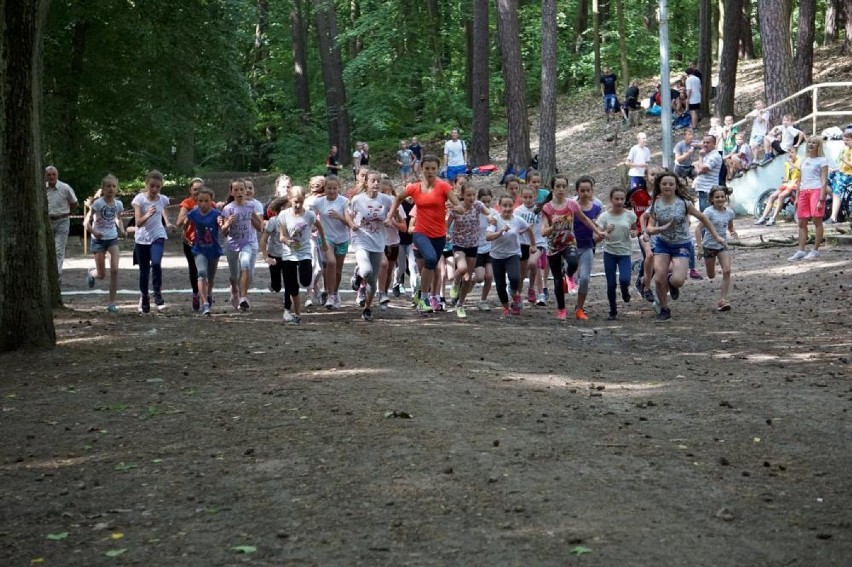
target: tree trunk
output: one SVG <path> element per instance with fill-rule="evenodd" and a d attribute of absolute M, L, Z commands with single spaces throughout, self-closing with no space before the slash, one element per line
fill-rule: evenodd
<path fill-rule="evenodd" d="M 307 118 L 310 114 L 310 94 L 307 67 L 306 30 L 304 25 L 302 0 L 295 0 L 289 15 L 295 78 L 296 98 L 298 108 L 302 111 L 303 119 Z"/>
<path fill-rule="evenodd" d="M 844 0 L 845 34 L 845 39 L 842 50 L 842 53 L 847 54 L 852 54 L 852 0 Z"/>
<path fill-rule="evenodd" d="M 744 0 L 743 5 L 743 14 L 740 32 L 740 58 L 746 60 L 754 59 L 756 57 L 753 39 L 752 22 L 752 4 L 751 0 Z"/>
<path fill-rule="evenodd" d="M 793 74 L 793 64 L 786 15 L 786 8 L 783 2 L 776 0 L 758 0 L 761 35 L 763 44 L 764 66 L 764 88 L 767 106 L 779 101 L 795 92 L 795 82 Z M 793 110 L 789 104 L 785 104 L 771 112 L 771 123 L 779 123 L 780 116 Z"/>
<path fill-rule="evenodd" d="M 362 49 L 361 39 L 360 35 L 352 36 L 349 42 L 349 56 L 350 60 L 355 59 Z M 356 26 L 361 14 L 359 0 L 350 0 L 350 23 L 353 28 Z M 333 41 L 337 42 L 336 33 L 333 37 Z"/>
<path fill-rule="evenodd" d="M 473 0 L 472 45 L 471 55 L 472 69 L 472 86 L 473 98 L 472 103 L 473 115 L 471 149 L 470 160 L 473 166 L 477 166 L 490 163 L 490 81 L 489 56 L 490 52 L 489 37 L 489 0 Z"/>
<path fill-rule="evenodd" d="M 813 47 L 815 35 L 816 0 L 800 0 L 799 7 L 799 19 L 794 66 L 794 70 L 797 91 L 813 84 L 813 60 L 814 56 Z M 797 119 L 812 112 L 812 95 L 804 95 L 793 101 Z"/>
<path fill-rule="evenodd" d="M 599 7 L 600 21 L 602 26 L 606 24 L 609 20 L 610 16 L 609 11 L 610 5 L 609 0 L 599 0 Z"/>
<path fill-rule="evenodd" d="M 725 15 L 726 11 L 725 0 L 718 0 L 717 4 L 718 6 L 717 35 L 717 66 L 720 66 L 724 46 L 726 29 L 725 24 Z M 737 29 L 736 37 L 739 38 L 739 33 Z"/>
<path fill-rule="evenodd" d="M 837 40 L 837 17 L 840 0 L 825 0 L 825 6 L 824 29 L 823 45 L 829 45 Z"/>
<path fill-rule="evenodd" d="M 578 0 L 578 4 L 575 29 L 576 35 L 576 39 L 574 47 L 574 53 L 577 54 L 580 52 L 583 40 L 583 37 L 587 30 L 588 24 L 588 15 L 589 5 L 588 0 Z"/>
<path fill-rule="evenodd" d="M 699 71 L 702 76 L 702 112 L 705 116 L 709 114 L 709 104 L 711 89 L 712 53 L 712 25 L 711 0 L 700 0 L 699 9 L 699 41 L 698 64 Z"/>
<path fill-rule="evenodd" d="M 625 18 L 624 13 L 623 0 L 617 0 L 616 5 L 618 30 L 622 77 L 622 83 L 625 87 L 630 84 L 630 79 L 627 55 Z"/>
<path fill-rule="evenodd" d="M 645 0 L 645 7 L 643 19 L 643 23 L 646 30 L 652 34 L 657 34 L 659 29 L 659 25 L 657 13 L 658 7 L 658 0 Z"/>
<path fill-rule="evenodd" d="M 557 15 L 556 0 L 542 0 L 541 12 L 542 16 L 541 35 L 541 92 L 539 138 L 539 166 L 542 177 L 542 185 L 547 186 L 556 170 L 556 114 L 557 80 L 556 76 L 557 68 Z"/>
<path fill-rule="evenodd" d="M 254 71 L 256 75 L 259 71 L 259 69 L 263 64 L 267 58 L 266 43 L 265 38 L 268 19 L 268 0 L 257 0 L 257 15 L 255 28 L 254 51 Z"/>
<path fill-rule="evenodd" d="M 337 35 L 336 16 L 332 0 L 324 0 L 318 4 L 316 13 L 318 40 L 325 91 L 329 145 L 338 145 L 341 164 L 346 165 L 351 164 L 350 139 L 350 130 L 343 74 L 342 59 L 339 46 L 336 41 Z"/>
<path fill-rule="evenodd" d="M 473 59 L 474 55 L 473 34 L 473 25 L 472 18 L 465 14 L 464 23 L 466 46 L 466 55 L 465 93 L 465 97 L 468 107 L 473 108 Z"/>
<path fill-rule="evenodd" d="M 525 87 L 525 77 L 518 38 L 520 35 L 516 0 L 496 0 L 497 12 L 497 27 L 501 51 L 506 100 L 508 129 L 508 162 L 521 167 L 526 167 L 530 161 L 529 128 L 527 113 Z"/>
<path fill-rule="evenodd" d="M 441 33 L 434 32 L 442 28 L 440 9 L 438 0 L 426 0 L 427 13 L 430 24 L 429 29 L 432 30 L 428 35 L 431 46 L 432 68 L 432 73 L 434 74 L 438 84 L 443 83 L 443 66 L 442 57 L 444 50 L 442 37 Z"/>
<path fill-rule="evenodd" d="M 725 0 L 722 9 L 724 10 L 723 31 L 722 35 L 725 39 L 722 48 L 719 65 L 719 76 L 715 109 L 716 116 L 723 117 L 729 115 L 734 115 L 734 106 L 736 83 L 736 77 L 738 61 L 738 51 L 740 35 L 742 6 L 743 0 Z"/>
<path fill-rule="evenodd" d="M 42 36 L 49 2 L 45 0 L 0 0 L 0 84 L 15 86 L 0 90 L 0 199 L 3 204 L 3 229 L 0 233 L 0 353 L 25 348 L 52 348 L 56 340 L 52 316 L 51 280 L 56 281 L 57 275 L 55 259 L 49 256 L 50 243 L 46 211 L 47 207 L 41 160 Z"/>
<path fill-rule="evenodd" d="M 593 32 L 594 66 L 594 84 L 598 83 L 602 74 L 601 63 L 600 34 L 600 24 L 601 20 L 600 15 L 599 4 L 600 0 L 592 0 Z"/>

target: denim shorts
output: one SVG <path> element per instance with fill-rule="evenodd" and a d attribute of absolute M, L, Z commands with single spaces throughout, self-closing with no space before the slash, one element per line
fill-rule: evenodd
<path fill-rule="evenodd" d="M 92 253 L 100 253 L 108 251 L 109 248 L 113 246 L 118 246 L 118 239 L 110 239 L 106 240 L 91 238 L 90 243 L 90 248 Z"/>
<path fill-rule="evenodd" d="M 657 237 L 652 238 L 652 250 L 655 255 L 668 255 L 674 258 L 689 258 L 691 255 L 689 242 L 677 243 L 668 243 Z"/>

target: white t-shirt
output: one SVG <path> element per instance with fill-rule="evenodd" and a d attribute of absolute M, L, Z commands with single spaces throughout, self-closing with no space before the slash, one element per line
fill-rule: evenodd
<path fill-rule="evenodd" d="M 288 236 L 292 242 L 289 246 L 282 243 L 282 251 L 281 258 L 285 261 L 293 261 L 308 260 L 312 258 L 311 245 L 311 238 L 312 228 L 316 219 L 316 215 L 312 211 L 304 210 L 303 215 L 295 215 L 292 207 L 280 212 L 278 216 L 279 227 L 285 226 Z"/>
<path fill-rule="evenodd" d="M 710 169 L 707 173 L 700 173 L 696 176 L 694 188 L 696 192 L 701 192 L 705 193 L 710 191 L 712 187 L 719 184 L 719 178 L 721 167 L 723 162 L 723 158 L 719 151 L 713 150 L 703 158 L 703 164 Z"/>
<path fill-rule="evenodd" d="M 359 250 L 365 250 L 369 252 L 384 252 L 386 241 L 387 231 L 384 222 L 393 203 L 391 197 L 385 194 L 379 193 L 373 198 L 369 197 L 367 193 L 362 193 L 352 198 L 351 209 L 353 216 L 353 222 L 360 227 L 352 231 L 351 242 L 354 249 Z"/>
<path fill-rule="evenodd" d="M 782 135 L 780 144 L 782 149 L 786 152 L 790 150 L 796 141 L 799 136 L 803 133 L 792 125 L 787 127 L 782 127 Z"/>
<path fill-rule="evenodd" d="M 697 104 L 701 103 L 701 80 L 695 75 L 688 75 L 685 84 L 688 95 L 688 104 Z"/>
<path fill-rule="evenodd" d="M 145 214 L 152 206 L 156 208 L 156 213 L 146 220 L 142 226 L 137 226 L 135 234 L 135 242 L 144 245 L 149 245 L 160 238 L 167 239 L 167 234 L 164 226 L 162 213 L 169 203 L 169 198 L 163 195 L 158 195 L 155 201 L 149 200 L 147 194 L 143 192 L 136 195 L 131 204 L 133 206 L 139 206 L 142 214 Z"/>
<path fill-rule="evenodd" d="M 541 228 L 542 218 L 540 212 L 536 214 L 534 208 L 528 208 L 526 205 L 522 204 L 514 210 L 514 215 L 520 217 L 533 227 L 533 231 L 535 236 L 535 247 L 546 247 L 547 243 L 547 239 L 541 235 Z M 521 244 L 530 245 L 528 232 L 524 232 L 520 234 Z"/>
<path fill-rule="evenodd" d="M 339 194 L 336 199 L 330 202 L 326 196 L 318 197 L 312 204 L 310 209 L 317 213 L 327 241 L 334 244 L 342 244 L 349 241 L 349 229 L 344 221 L 334 218 L 329 215 L 329 211 L 335 211 L 342 216 L 347 208 L 349 203 L 348 199 Z"/>
<path fill-rule="evenodd" d="M 395 246 L 400 244 L 400 234 L 399 230 L 395 224 L 389 227 L 386 227 L 386 246 Z M 398 209 L 398 215 L 399 219 L 405 222 L 406 214 L 401 204 Z"/>
<path fill-rule="evenodd" d="M 650 162 L 651 155 L 650 150 L 647 146 L 643 147 L 636 144 L 630 150 L 628 156 L 628 162 L 646 165 Z M 628 172 L 628 175 L 632 177 L 641 177 L 645 175 L 645 167 L 631 167 Z"/>
<path fill-rule="evenodd" d="M 98 198 L 92 205 L 92 210 L 95 216 L 94 217 L 93 227 L 101 234 L 100 240 L 112 240 L 118 238 L 118 232 L 116 220 L 123 211 L 123 203 L 119 200 L 115 198 L 111 204 L 107 203 L 103 198 Z M 95 238 L 93 234 L 92 238 Z"/>
<path fill-rule="evenodd" d="M 267 239 L 267 255 L 274 257 L 281 258 L 283 254 L 283 250 L 279 235 L 279 221 L 277 216 L 276 216 L 269 219 L 266 224 L 265 230 L 269 235 Z"/>
<path fill-rule="evenodd" d="M 510 230 L 491 242 L 492 245 L 490 253 L 491 257 L 497 259 L 502 259 L 521 255 L 520 238 L 520 234 L 529 228 L 529 224 L 520 217 L 514 216 L 510 220 L 506 220 L 501 217 L 497 217 L 494 224 L 489 224 L 488 229 L 488 233 L 501 232 L 504 226 L 508 226 Z"/>
<path fill-rule="evenodd" d="M 821 171 L 823 167 L 829 167 L 828 159 L 824 157 L 807 157 L 802 160 L 800 168 L 801 174 L 800 189 L 818 189 L 822 187 Z"/>
<path fill-rule="evenodd" d="M 753 122 L 751 132 L 751 136 L 765 136 L 768 130 L 769 118 L 769 112 L 765 111 L 759 112 L 758 110 L 754 110 L 747 116 L 753 118 Z"/>
<path fill-rule="evenodd" d="M 466 150 L 465 144 L 463 140 L 449 140 L 445 142 L 444 153 L 447 159 L 447 166 L 460 166 L 465 165 L 464 153 Z"/>

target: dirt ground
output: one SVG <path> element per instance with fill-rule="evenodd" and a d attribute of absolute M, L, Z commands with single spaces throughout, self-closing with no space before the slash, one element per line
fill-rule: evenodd
<path fill-rule="evenodd" d="M 553 306 L 525 309 L 519 318 L 501 322 L 497 312 L 473 312 L 462 322 L 449 312 L 421 319 L 400 299 L 371 323 L 361 321 L 351 299 L 341 312 L 309 311 L 299 328 L 282 324 L 280 301 L 270 293 L 255 293 L 251 312 L 242 314 L 226 309 L 224 292 L 211 319 L 191 315 L 188 294 L 167 293 L 168 311 L 140 316 L 133 295 L 121 295 L 119 315 L 103 313 L 103 295 L 69 295 L 85 289 L 79 242 L 71 242 L 65 289 L 68 308 L 57 315 L 58 348 L 48 353 L 18 353 L 1 356 L 0 564 L 5 565 L 744 565 L 848 565 L 852 556 L 852 451 L 849 308 L 852 248 L 829 248 L 818 262 L 788 264 L 789 246 L 736 248 L 731 313 L 715 313 L 718 282 L 688 282 L 668 324 L 654 324 L 649 304 L 637 298 L 622 308 L 619 322 L 608 322 L 603 277 L 592 278 L 588 323 L 556 321 Z M 743 243 L 792 235 L 792 225 L 756 229 L 740 221 Z M 170 248 L 165 288 L 187 288 L 183 258 Z M 120 288 L 133 289 L 137 272 L 125 269 Z M 265 288 L 269 276 L 260 269 L 256 287 Z"/>

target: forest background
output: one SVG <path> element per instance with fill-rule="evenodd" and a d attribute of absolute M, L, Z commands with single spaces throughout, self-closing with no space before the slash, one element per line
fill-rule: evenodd
<path fill-rule="evenodd" d="M 602 67 L 609 66 L 618 74 L 620 91 L 634 78 L 659 74 L 658 0 L 519 0 L 472 0 L 187 0 L 182 2 L 110 0 L 91 2 L 53 0 L 44 35 L 44 156 L 61 169 L 63 179 L 78 188 L 94 187 L 107 171 L 128 181 L 155 167 L 177 178 L 209 171 L 283 171 L 298 179 L 321 171 L 331 143 L 340 146 L 341 162 L 349 162 L 355 139 L 370 142 L 372 155 L 392 155 L 402 138 L 440 139 L 456 126 L 471 146 L 473 166 L 490 161 L 489 148 L 495 140 L 509 136 L 509 162 L 524 163 L 530 158 L 528 111 L 550 96 L 597 88 Z M 785 68 L 766 77 L 782 86 L 766 94 L 790 92 L 809 84 L 813 44 L 850 41 L 851 0 L 669 0 L 670 64 L 675 73 L 697 60 L 706 77 L 719 73 L 721 111 L 732 112 L 736 61 L 760 56 L 767 45 L 787 45 Z M 769 23 L 772 37 L 760 33 L 761 23 Z"/>

